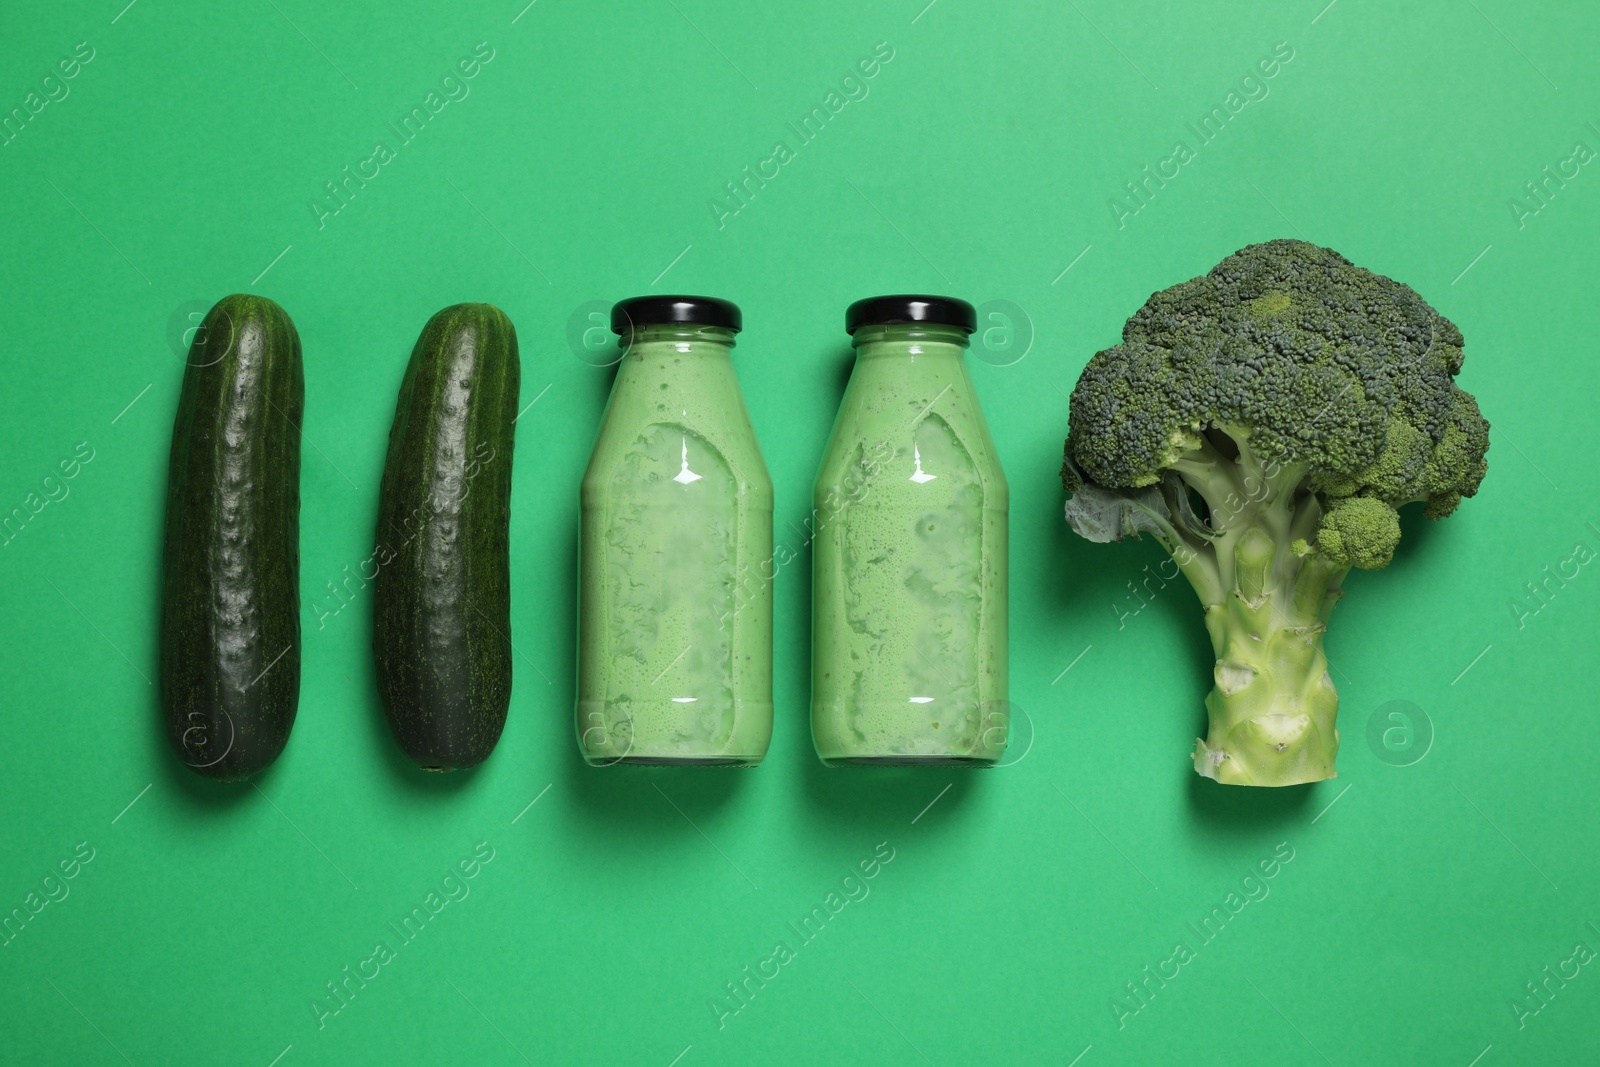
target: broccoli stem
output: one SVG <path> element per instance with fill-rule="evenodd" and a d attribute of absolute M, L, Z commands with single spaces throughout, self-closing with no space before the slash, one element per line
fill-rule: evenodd
<path fill-rule="evenodd" d="M 1243 538 L 1238 547 L 1240 581 L 1224 601 L 1206 606 L 1206 622 L 1215 654 L 1214 687 L 1205 703 L 1209 716 L 1208 735 L 1197 742 L 1193 755 L 1196 772 L 1225 784 L 1268 786 L 1291 785 L 1333 778 L 1339 737 L 1334 723 L 1338 701 L 1323 647 L 1324 609 L 1335 573 L 1331 565 L 1314 563 L 1301 569 L 1294 587 L 1271 580 L 1259 584 L 1257 576 L 1271 565 L 1261 549 L 1272 543 L 1264 536 Z"/>
<path fill-rule="evenodd" d="M 1223 466 L 1211 458 L 1175 466 L 1208 502 L 1213 540 L 1198 551 L 1180 545 L 1174 555 L 1201 598 L 1215 656 L 1214 689 L 1205 701 L 1210 721 L 1206 738 L 1198 740 L 1193 755 L 1196 772 L 1225 784 L 1281 787 L 1335 777 L 1337 696 L 1323 648 L 1325 625 L 1346 572 L 1314 549 L 1300 556 L 1290 546 L 1314 527 L 1321 508 L 1316 495 L 1304 488 L 1304 470 L 1267 468 L 1254 456 L 1240 434 L 1238 460 Z M 1246 496 L 1226 495 L 1236 486 L 1246 487 Z"/>

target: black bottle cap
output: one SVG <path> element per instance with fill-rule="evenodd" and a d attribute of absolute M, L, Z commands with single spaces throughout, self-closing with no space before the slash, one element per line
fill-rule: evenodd
<path fill-rule="evenodd" d="M 680 295 L 651 295 L 626 299 L 615 304 L 611 312 L 611 330 L 620 335 L 636 327 L 664 324 L 681 324 L 720 327 L 738 332 L 743 328 L 740 309 L 732 302 L 718 298 Z"/>
<path fill-rule="evenodd" d="M 852 335 L 861 326 L 922 323 L 953 326 L 972 334 L 976 327 L 976 312 L 971 304 L 958 298 L 918 295 L 887 295 L 859 300 L 849 306 L 846 313 L 846 331 Z"/>

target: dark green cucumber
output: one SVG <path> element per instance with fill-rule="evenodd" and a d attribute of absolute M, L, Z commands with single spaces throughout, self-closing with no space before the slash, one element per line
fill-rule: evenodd
<path fill-rule="evenodd" d="M 304 387 L 300 341 L 288 314 L 270 299 L 238 293 L 217 302 L 196 334 L 188 356 L 173 433 L 166 512 L 160 666 L 162 702 L 167 733 L 181 760 L 200 774 L 219 779 L 242 779 L 271 764 L 284 749 L 296 715 L 300 676 L 298 565 L 299 484 Z"/>
<path fill-rule="evenodd" d="M 510 633 L 509 504 L 520 370 L 515 328 L 501 310 L 486 304 L 460 304 L 431 317 L 414 347 L 400 390 L 381 487 L 375 561 L 373 641 L 379 691 L 391 730 L 406 755 L 426 770 L 448 770 L 474 766 L 488 757 L 504 728 L 512 680 Z"/>

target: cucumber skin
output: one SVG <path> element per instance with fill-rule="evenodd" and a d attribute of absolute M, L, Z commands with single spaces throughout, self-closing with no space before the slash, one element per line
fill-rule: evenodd
<path fill-rule="evenodd" d="M 414 347 L 399 393 L 381 487 L 375 560 L 373 645 L 379 691 L 391 731 L 407 756 L 426 770 L 449 770 L 476 766 L 490 755 L 504 727 L 511 691 L 509 516 L 514 426 L 521 377 L 515 328 L 501 310 L 486 304 L 462 304 L 443 309 L 430 319 Z"/>
<path fill-rule="evenodd" d="M 189 351 L 174 428 L 168 476 L 159 685 L 167 735 L 180 759 L 202 776 L 226 780 L 243 779 L 271 764 L 284 749 L 296 716 L 301 668 L 298 575 L 299 482 L 304 385 L 300 342 L 290 317 L 273 300 L 237 293 L 220 300 L 208 314 Z"/>

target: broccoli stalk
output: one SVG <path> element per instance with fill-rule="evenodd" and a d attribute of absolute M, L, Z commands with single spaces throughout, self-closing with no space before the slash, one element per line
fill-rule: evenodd
<path fill-rule="evenodd" d="M 1303 546 L 1321 518 L 1321 501 L 1305 487 L 1308 471 L 1300 464 L 1267 467 L 1250 451 L 1247 430 L 1214 430 L 1211 436 L 1238 458 L 1228 459 L 1211 442 L 1176 459 L 1172 468 L 1203 500 L 1212 538 L 1197 545 L 1173 544 L 1187 559 L 1179 562 L 1201 596 L 1215 657 L 1214 687 L 1207 699 L 1209 736 L 1197 742 L 1192 758 L 1198 773 L 1231 784 L 1283 785 L 1331 778 L 1338 748 L 1336 691 L 1329 674 L 1322 640 L 1328 615 L 1341 594 L 1340 583 L 1348 569 Z"/>
<path fill-rule="evenodd" d="M 1388 565 L 1400 536 L 1396 507 L 1426 501 L 1430 518 L 1442 518 L 1476 490 L 1484 474 L 1488 427 L 1474 401 L 1451 380 L 1461 366 L 1460 333 L 1409 288 L 1351 265 L 1336 253 L 1304 242 L 1276 241 L 1243 249 L 1204 276 L 1157 294 L 1126 324 L 1123 343 L 1094 356 L 1073 392 L 1063 481 L 1072 493 L 1065 514 L 1076 533 L 1097 542 L 1149 533 L 1170 553 L 1201 599 L 1216 659 L 1207 733 L 1192 753 L 1196 771 L 1225 784 L 1288 785 L 1333 778 L 1338 744 L 1337 701 L 1321 639 L 1349 569 Z"/>

